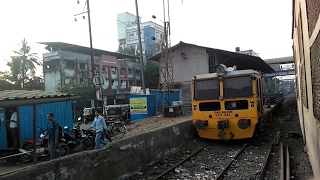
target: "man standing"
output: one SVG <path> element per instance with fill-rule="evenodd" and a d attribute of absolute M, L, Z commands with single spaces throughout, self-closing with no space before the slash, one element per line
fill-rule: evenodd
<path fill-rule="evenodd" d="M 49 136 L 48 143 L 48 147 L 50 155 L 50 160 L 54 159 L 55 157 L 55 148 L 57 147 L 59 138 L 59 126 L 57 122 L 56 122 L 54 118 L 54 114 L 53 113 L 49 113 L 47 116 L 47 117 L 49 121 L 47 125 L 47 131 L 45 133 L 44 139 L 48 134 Z"/>
<path fill-rule="evenodd" d="M 18 129 L 17 118 L 17 114 L 15 110 L 14 109 L 10 109 L 11 117 L 9 121 L 10 122 L 9 126 L 12 137 L 13 143 L 13 148 L 18 148 Z"/>
<path fill-rule="evenodd" d="M 95 142 L 96 149 L 98 149 L 100 148 L 100 144 L 101 142 L 104 146 L 105 145 L 108 143 L 104 141 L 101 139 L 102 134 L 105 129 L 107 129 L 106 123 L 104 118 L 101 115 L 101 111 L 102 110 L 98 109 L 96 110 L 95 111 L 95 117 L 93 123 L 89 129 L 93 127 L 95 127 L 96 131 Z"/>

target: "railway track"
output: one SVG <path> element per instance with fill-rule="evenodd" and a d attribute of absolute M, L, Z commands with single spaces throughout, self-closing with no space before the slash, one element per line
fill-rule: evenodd
<path fill-rule="evenodd" d="M 264 159 L 262 165 L 260 162 L 261 166 L 257 174 L 257 172 L 250 172 L 252 173 L 250 179 L 255 179 L 262 180 L 264 177 L 266 170 L 270 157 L 272 150 L 272 146 L 270 146 L 267 152 L 267 156 Z M 233 158 L 223 169 L 217 176 L 215 179 L 217 180 L 222 179 L 227 172 L 230 168 L 233 163 L 238 160 L 238 159 L 243 153 L 246 149 L 246 144 L 243 145 L 243 146 L 236 154 Z M 252 178 L 253 175 L 256 178 Z M 239 173 L 241 173 L 240 171 Z"/>
<path fill-rule="evenodd" d="M 280 146 L 280 159 L 279 164 L 280 162 L 279 169 L 279 180 L 290 180 L 291 176 L 290 171 L 290 157 L 289 150 L 288 146 L 284 146 L 281 141 Z"/>
<path fill-rule="evenodd" d="M 215 172 L 210 174 L 212 176 L 207 176 L 202 179 L 234 179 L 237 174 L 242 174 L 242 177 L 236 177 L 242 179 L 246 176 L 245 179 L 257 179 L 262 180 L 264 177 L 268 163 L 272 150 L 272 145 L 270 145 L 267 151 L 260 157 L 255 157 L 254 160 L 250 159 L 250 152 L 254 147 L 247 146 L 247 144 L 242 145 L 244 146 L 239 147 L 236 151 L 232 148 L 225 149 L 224 153 L 227 157 L 220 157 L 213 154 L 209 158 L 209 155 L 205 153 L 200 153 L 208 146 L 206 145 L 197 150 L 193 153 L 179 162 L 175 164 L 162 173 L 157 176 L 153 178 L 154 180 L 165 179 L 174 179 L 172 176 L 174 170 L 178 167 L 186 163 L 191 159 L 195 162 L 201 158 L 203 158 L 199 156 L 206 156 L 208 160 L 207 165 L 214 167 Z M 241 170 L 241 166 L 245 166 L 247 162 L 257 168 L 251 168 L 253 172 L 245 172 L 245 175 L 243 177 L 243 171 Z M 195 176 L 201 173 L 195 173 L 194 177 Z M 223 159 L 223 162 L 219 161 L 219 159 Z M 229 152 L 233 152 L 232 156 Z M 187 164 L 183 166 L 188 167 Z M 258 162 L 252 162 L 256 160 Z"/>

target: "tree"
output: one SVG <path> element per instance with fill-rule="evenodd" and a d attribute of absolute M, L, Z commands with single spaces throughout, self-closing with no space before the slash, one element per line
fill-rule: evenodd
<path fill-rule="evenodd" d="M 146 87 L 153 88 L 157 89 L 158 88 L 159 80 L 159 66 L 158 62 L 152 61 L 147 61 L 145 71 L 144 70 L 145 77 L 145 81 Z"/>
<path fill-rule="evenodd" d="M 11 57 L 11 61 L 7 61 L 7 66 L 11 68 L 9 69 L 11 70 L 7 71 L 0 72 L 0 80 L 2 80 L 1 85 L 1 90 L 8 89 L 23 89 L 34 90 L 32 89 L 44 90 L 44 78 L 35 76 L 36 66 L 37 65 L 42 65 L 42 64 L 39 59 L 35 54 L 36 53 L 30 53 L 31 49 L 31 48 L 28 44 L 28 43 L 24 38 L 21 42 L 21 46 L 19 47 L 19 51 L 13 51 L 16 55 Z"/>
<path fill-rule="evenodd" d="M 25 80 L 28 79 L 28 76 L 34 76 L 36 68 L 36 65 L 41 66 L 42 64 L 39 59 L 40 58 L 36 56 L 36 53 L 31 53 L 31 48 L 25 38 L 21 41 L 21 43 L 18 51 L 12 51 L 17 55 L 12 57 L 11 66 L 11 71 L 13 76 L 13 80 L 18 81 L 19 77 L 21 80 L 21 84 L 22 88 L 24 88 Z"/>
<path fill-rule="evenodd" d="M 69 83 L 65 83 L 59 84 L 59 86 L 57 88 L 57 92 L 73 94 L 75 94 L 79 96 L 81 96 L 82 100 L 88 100 L 92 98 L 92 91 L 93 91 L 91 86 L 87 83 L 83 83 L 77 84 L 78 83 L 71 79 Z"/>
<path fill-rule="evenodd" d="M 30 78 L 29 78 L 25 84 L 24 89 L 31 90 L 35 90 L 33 89 L 40 90 L 45 90 L 44 80 L 43 76 L 37 77 L 38 76 L 34 76 Z"/>
<path fill-rule="evenodd" d="M 161 49 L 161 43 L 157 42 L 153 42 L 155 43 L 146 43 L 145 46 L 149 48 L 146 48 L 145 57 L 146 55 L 146 60 L 147 60 L 151 57 L 159 53 Z"/>
<path fill-rule="evenodd" d="M 135 49 L 133 46 L 129 45 L 119 45 L 118 50 L 119 54 L 120 53 L 131 55 L 135 55 L 133 56 L 137 55 L 138 51 L 137 53 Z"/>

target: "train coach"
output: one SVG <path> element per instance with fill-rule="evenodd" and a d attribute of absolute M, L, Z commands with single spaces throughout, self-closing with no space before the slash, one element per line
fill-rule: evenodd
<path fill-rule="evenodd" d="M 268 120 L 272 119 L 272 112 L 282 105 L 283 98 L 283 94 L 277 94 L 272 96 L 264 95 L 262 79 L 261 74 L 254 70 L 236 70 L 231 68 L 231 70 L 221 63 L 216 69 L 216 73 L 213 73 L 194 76 L 191 82 L 192 108 L 192 121 L 198 133 L 201 138 L 225 140 L 250 138 L 253 137 L 255 131 L 262 131 Z"/>

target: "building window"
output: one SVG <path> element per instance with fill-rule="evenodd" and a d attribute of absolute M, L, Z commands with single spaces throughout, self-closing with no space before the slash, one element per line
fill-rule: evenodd
<path fill-rule="evenodd" d="M 74 61 L 70 60 L 65 60 L 65 65 L 67 66 L 64 66 L 68 69 L 74 69 Z"/>
<path fill-rule="evenodd" d="M 128 69 L 128 73 L 129 75 L 133 75 L 133 69 Z"/>
<path fill-rule="evenodd" d="M 108 73 L 108 67 L 107 66 L 103 66 L 102 69 L 102 73 Z"/>
<path fill-rule="evenodd" d="M 117 74 L 117 68 L 116 67 L 112 67 L 111 70 L 112 75 L 113 74 Z"/>
<path fill-rule="evenodd" d="M 79 68 L 82 69 L 86 69 L 86 63 L 79 63 Z"/>
<path fill-rule="evenodd" d="M 95 65 L 94 68 L 95 68 L 94 73 L 96 75 L 100 74 L 99 73 L 99 65 Z"/>
<path fill-rule="evenodd" d="M 126 69 L 125 68 L 121 68 L 121 73 L 120 71 L 121 75 L 126 75 Z"/>
<path fill-rule="evenodd" d="M 139 76 L 141 75 L 141 71 L 140 70 L 136 70 L 136 74 L 134 75 Z"/>
<path fill-rule="evenodd" d="M 129 86 L 134 86 L 134 81 L 132 80 L 129 81 Z"/>
<path fill-rule="evenodd" d="M 211 53 L 209 53 L 209 73 L 215 73 L 215 54 Z"/>

